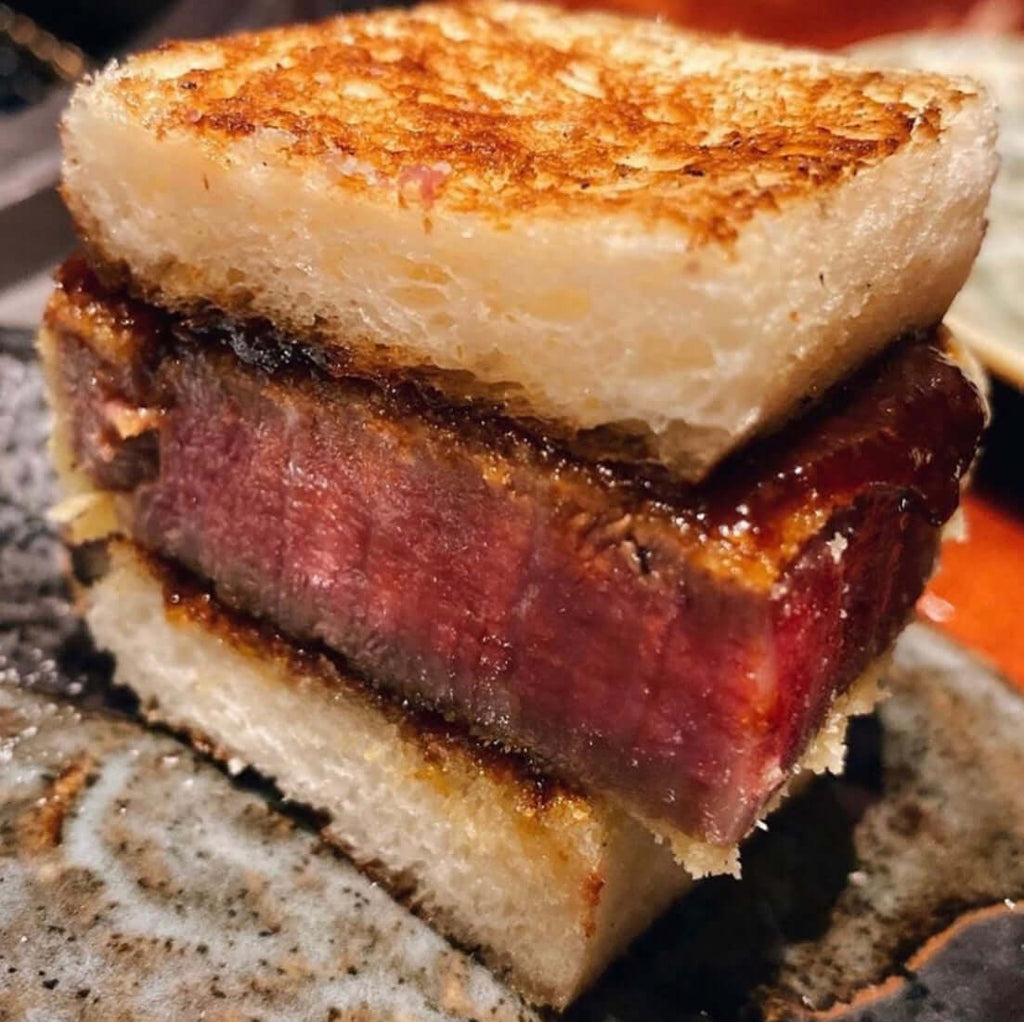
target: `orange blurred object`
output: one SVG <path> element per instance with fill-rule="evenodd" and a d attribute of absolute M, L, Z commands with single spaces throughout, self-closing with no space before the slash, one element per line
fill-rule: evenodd
<path fill-rule="evenodd" d="M 562 0 L 569 7 L 607 7 L 650 16 L 660 15 L 688 27 L 715 32 L 735 32 L 753 37 L 827 48 L 841 47 L 874 36 L 911 30 L 965 27 L 978 31 L 1005 31 L 1024 29 L 1024 0 L 849 0 L 817 0 L 721 0 L 711 3 L 700 0 Z"/>
<path fill-rule="evenodd" d="M 974 494 L 965 499 L 968 535 L 965 543 L 948 542 L 944 545 L 940 569 L 917 605 L 921 615 L 984 657 L 1024 689 L 1024 519 L 988 497 Z"/>

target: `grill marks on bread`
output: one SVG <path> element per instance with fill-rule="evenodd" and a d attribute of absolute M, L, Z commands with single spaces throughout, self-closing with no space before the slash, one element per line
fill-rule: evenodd
<path fill-rule="evenodd" d="M 181 43 L 113 65 L 77 89 L 64 116 L 63 191 L 93 263 L 122 267 L 137 296 L 180 315 L 214 308 L 236 320 L 263 319 L 290 336 L 365 366 L 374 359 L 428 376 L 449 404 L 482 401 L 581 447 L 659 464 L 697 482 L 748 438 L 772 430 L 880 351 L 889 338 L 935 327 L 966 276 L 982 235 L 985 198 L 994 169 L 992 103 L 973 82 L 917 73 L 864 70 L 839 59 L 696 35 L 648 22 L 483 0 L 386 11 L 209 42 Z"/>
<path fill-rule="evenodd" d="M 767 47 L 689 35 L 659 24 L 604 15 L 569 15 L 542 7 L 478 1 L 460 5 L 424 5 L 409 11 L 381 12 L 199 44 L 177 42 L 129 62 L 114 86 L 116 94 L 157 133 L 185 133 L 216 149 L 250 136 L 266 156 L 325 169 L 338 188 L 501 220 L 523 213 L 590 217 L 628 212 L 649 221 L 670 220 L 681 226 L 693 244 L 731 240 L 754 213 L 815 193 L 877 164 L 916 138 L 934 139 L 969 94 L 966 85 L 936 76 L 862 70 L 812 55 L 792 55 Z"/>

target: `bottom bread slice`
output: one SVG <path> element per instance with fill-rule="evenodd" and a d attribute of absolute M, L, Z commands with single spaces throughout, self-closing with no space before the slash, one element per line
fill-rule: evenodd
<path fill-rule="evenodd" d="M 189 733 L 194 742 L 235 768 L 244 763 L 274 779 L 284 795 L 329 814 L 325 835 L 407 901 L 414 910 L 459 943 L 478 950 L 486 963 L 535 1003 L 565 1006 L 691 881 L 646 828 L 604 799 L 588 796 L 532 772 L 522 759 L 452 733 L 437 719 L 400 711 L 324 658 L 301 650 L 218 608 L 203 592 L 178 587 L 165 566 L 125 543 L 111 543 L 109 571 L 85 593 L 88 621 L 98 645 L 115 654 L 117 681 L 135 690 L 148 717 Z"/>

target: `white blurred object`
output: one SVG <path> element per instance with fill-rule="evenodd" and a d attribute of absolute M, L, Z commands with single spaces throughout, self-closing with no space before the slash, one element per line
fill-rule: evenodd
<path fill-rule="evenodd" d="M 947 316 L 946 322 L 975 351 L 989 369 L 1008 382 L 1024 390 L 1024 36 L 928 32 L 883 37 L 856 46 L 849 52 L 860 61 L 972 75 L 985 83 L 995 96 L 1000 112 L 1000 137 L 998 145 L 1002 163 L 989 206 L 990 227 L 972 275 Z"/>
<path fill-rule="evenodd" d="M 0 323 L 13 327 L 32 327 L 38 324 L 46 301 L 54 287 L 52 271 L 44 270 L 9 287 L 0 291 Z"/>

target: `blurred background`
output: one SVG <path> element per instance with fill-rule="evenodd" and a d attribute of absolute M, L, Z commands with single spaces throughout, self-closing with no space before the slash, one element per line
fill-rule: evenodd
<path fill-rule="evenodd" d="M 950 312 L 949 322 L 990 370 L 995 421 L 968 506 L 970 541 L 947 548 L 941 572 L 920 604 L 922 614 L 969 644 L 1024 686 L 1024 640 L 1020 620 L 1024 599 L 1024 398 L 1024 181 L 1024 0 L 701 0 L 560 0 L 565 6 L 604 6 L 671 20 L 688 27 L 847 52 L 875 63 L 955 71 L 983 78 L 1000 104 L 1002 167 L 990 210 L 989 233 L 972 279 Z M 29 346 L 55 263 L 74 248 L 74 240 L 55 188 L 59 172 L 58 117 L 73 81 L 110 59 L 166 39 L 215 35 L 250 27 L 317 18 L 357 5 L 317 0 L 14 0 L 0 3 L 0 339 L 5 347 Z"/>

